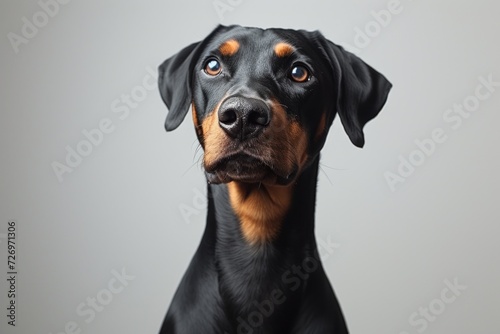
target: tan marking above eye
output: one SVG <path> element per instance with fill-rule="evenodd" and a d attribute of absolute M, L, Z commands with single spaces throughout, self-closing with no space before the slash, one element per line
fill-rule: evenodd
<path fill-rule="evenodd" d="M 237 53 L 240 47 L 240 45 L 238 41 L 234 39 L 231 39 L 227 41 L 220 45 L 219 50 L 223 56 L 232 56 Z"/>
<path fill-rule="evenodd" d="M 295 52 L 295 48 L 290 44 L 285 42 L 279 42 L 281 43 L 277 43 L 274 47 L 274 51 L 277 56 L 282 58 L 290 55 L 294 52 Z"/>

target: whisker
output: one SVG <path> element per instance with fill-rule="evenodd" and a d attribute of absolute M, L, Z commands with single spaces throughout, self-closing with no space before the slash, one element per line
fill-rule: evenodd
<path fill-rule="evenodd" d="M 333 186 L 333 184 L 331 180 L 325 170 L 325 168 L 332 170 L 339 171 L 343 171 L 348 169 L 344 168 L 337 168 L 325 165 L 325 164 L 320 162 L 319 167 L 320 171 L 324 174 L 331 185 Z"/>
<path fill-rule="evenodd" d="M 344 170 L 348 170 L 345 168 L 337 168 L 328 166 L 323 163 L 320 162 L 320 166 L 323 167 L 333 170 L 343 171 Z"/>
<path fill-rule="evenodd" d="M 322 166 L 320 163 L 319 169 L 326 177 L 331 186 L 333 186 L 333 182 L 331 180 L 328 175 L 322 167 Z"/>
<path fill-rule="evenodd" d="M 193 158 L 193 164 L 189 167 L 186 170 L 182 175 L 183 176 L 185 176 L 194 166 L 198 164 L 201 166 L 202 166 L 202 162 L 203 154 L 201 154 L 197 157 L 196 158 L 197 154 L 201 151 L 202 153 L 202 150 L 199 150 L 202 148 L 200 144 L 198 142 L 198 145 L 195 150 Z"/>

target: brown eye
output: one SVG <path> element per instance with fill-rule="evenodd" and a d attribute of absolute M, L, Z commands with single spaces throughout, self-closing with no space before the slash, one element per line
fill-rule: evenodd
<path fill-rule="evenodd" d="M 310 74 L 308 70 L 304 66 L 300 65 L 295 65 L 292 69 L 290 73 L 291 78 L 296 82 L 302 83 L 308 81 L 310 78 Z"/>
<path fill-rule="evenodd" d="M 205 69 L 204 69 L 207 74 L 211 76 L 216 76 L 221 73 L 222 69 L 222 67 L 220 63 L 215 59 L 211 59 L 206 62 Z"/>

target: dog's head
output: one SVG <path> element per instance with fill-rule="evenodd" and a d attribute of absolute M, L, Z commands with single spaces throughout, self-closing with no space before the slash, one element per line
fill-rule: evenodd
<path fill-rule="evenodd" d="M 391 85 L 386 78 L 354 55 L 324 38 L 320 33 L 300 30 L 246 28 L 238 26 L 219 26 L 202 41 L 188 46 L 162 64 L 159 69 L 159 86 L 161 95 L 169 110 L 165 125 L 168 132 L 177 128 L 185 117 L 190 105 L 197 136 L 204 150 L 204 166 L 210 183 L 227 183 L 233 181 L 274 185 L 287 185 L 293 182 L 303 169 L 319 154 L 335 115 L 339 114 L 344 128 L 353 144 L 359 147 L 364 145 L 363 126 L 377 115 L 386 101 Z"/>

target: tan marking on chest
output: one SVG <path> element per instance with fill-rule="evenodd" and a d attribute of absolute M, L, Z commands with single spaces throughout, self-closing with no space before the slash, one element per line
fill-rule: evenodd
<path fill-rule="evenodd" d="M 274 239 L 282 226 L 285 215 L 289 208 L 291 203 L 293 190 L 291 186 L 275 186 L 259 184 L 243 184 L 235 181 L 228 183 L 229 196 L 231 204 L 240 221 L 241 230 L 246 240 L 251 244 L 263 243 Z"/>

